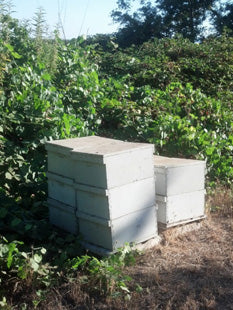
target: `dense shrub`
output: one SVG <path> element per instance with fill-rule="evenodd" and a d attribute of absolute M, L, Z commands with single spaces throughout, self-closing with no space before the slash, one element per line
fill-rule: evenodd
<path fill-rule="evenodd" d="M 32 39 L 27 27 L 22 26 L 17 20 L 1 16 L 3 31 L 0 42 L 1 61 L 0 66 L 0 113 L 1 117 L 0 136 L 0 186 L 7 194 L 26 207 L 30 207 L 31 203 L 46 198 L 46 155 L 44 147 L 46 140 L 98 134 L 136 141 L 148 141 L 154 143 L 158 154 L 191 157 L 207 160 L 209 181 L 220 179 L 228 184 L 232 179 L 232 84 L 233 40 L 224 36 L 217 38 L 211 38 L 197 45 L 183 38 L 163 39 L 145 43 L 139 48 L 134 47 L 119 51 L 113 42 L 107 52 L 86 44 L 80 39 L 65 43 L 56 36 L 52 39 L 46 40 L 41 37 Z M 42 45 L 38 51 L 38 39 Z"/>
<path fill-rule="evenodd" d="M 212 97 L 219 97 L 223 100 L 232 100 L 233 83 L 232 79 L 233 73 L 233 38 L 224 34 L 218 38 L 211 38 L 207 39 L 201 43 L 193 43 L 188 40 L 181 37 L 177 37 L 173 39 L 165 39 L 150 41 L 145 43 L 139 47 L 133 47 L 123 50 L 116 50 L 111 53 L 105 53 L 101 59 L 100 65 L 104 74 L 108 74 L 115 77 L 128 75 L 130 81 L 136 86 L 150 85 L 153 88 L 163 89 L 172 82 L 180 82 L 184 85 L 187 83 L 191 83 L 195 89 L 199 88 L 206 94 Z M 228 94 L 228 99 L 224 98 L 226 93 Z"/>
<path fill-rule="evenodd" d="M 0 95 L 1 129 L 1 160 L 0 164 L 1 170 L 0 186 L 6 188 L 10 194 L 19 199 L 29 197 L 35 194 L 35 186 L 44 192 L 46 189 L 45 175 L 46 167 L 46 160 L 44 148 L 44 144 L 47 139 L 55 139 L 92 134 L 96 126 L 98 126 L 94 104 L 95 93 L 98 86 L 98 77 L 92 66 L 87 64 L 87 60 L 76 50 L 70 54 L 66 51 L 68 57 L 63 57 L 65 48 L 62 44 L 59 50 L 58 73 L 53 80 L 43 64 L 36 61 L 25 62 L 22 66 L 18 64 L 14 54 L 12 54 L 13 47 L 8 44 L 8 50 L 12 53 L 8 54 L 9 60 L 6 65 L 2 86 L 2 91 Z"/>
<path fill-rule="evenodd" d="M 161 155 L 180 157 L 195 158 L 207 161 L 208 173 L 207 177 L 209 181 L 220 179 L 224 182 L 230 183 L 233 176 L 232 162 L 233 146 L 232 148 L 233 130 L 233 112 L 226 109 L 224 105 L 219 100 L 207 96 L 199 90 L 194 90 L 190 83 L 183 86 L 179 83 L 172 83 L 163 90 L 152 89 L 149 85 L 135 88 L 130 86 L 127 101 L 123 100 L 121 104 L 108 101 L 103 108 L 105 120 L 112 124 L 115 120 L 115 129 L 111 127 L 112 131 L 117 138 L 126 137 L 132 140 L 147 141 L 155 144 L 156 152 Z"/>

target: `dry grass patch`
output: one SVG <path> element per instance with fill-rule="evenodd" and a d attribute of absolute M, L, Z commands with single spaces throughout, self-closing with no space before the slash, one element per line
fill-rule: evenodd
<path fill-rule="evenodd" d="M 130 285 L 131 291 L 131 299 L 122 297 L 116 299 L 96 294 L 81 284 L 78 277 L 71 283 L 67 282 L 50 290 L 45 299 L 36 307 L 41 310 L 60 310 L 119 309 L 138 310 L 147 309 L 170 310 L 233 310 L 233 212 L 232 191 L 219 189 L 207 197 L 207 209 L 215 212 L 208 213 L 208 218 L 197 224 L 192 224 L 188 226 L 195 229 L 181 232 L 180 228 L 169 229 L 162 234 L 162 242 L 158 245 L 136 258 L 136 265 L 123 269 L 133 280 Z M 22 299 L 17 295 L 18 304 L 11 309 L 21 309 Z M 17 303 L 13 297 L 12 305 Z M 34 309 L 32 306 L 24 309 Z M 141 288 L 136 292 L 135 287 Z M 31 291 L 31 297 L 35 297 Z"/>

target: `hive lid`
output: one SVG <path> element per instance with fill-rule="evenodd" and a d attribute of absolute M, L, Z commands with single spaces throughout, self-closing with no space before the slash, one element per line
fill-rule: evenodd
<path fill-rule="evenodd" d="M 185 166 L 192 165 L 205 165 L 205 161 L 188 159 L 178 158 L 172 158 L 161 156 L 154 156 L 154 164 L 155 168 L 168 168 Z"/>
<path fill-rule="evenodd" d="M 154 150 L 154 145 L 145 143 L 139 143 L 125 142 L 117 140 L 107 139 L 109 140 L 102 143 L 94 143 L 90 144 L 85 147 L 77 149 L 72 150 L 71 152 L 71 156 L 73 159 L 86 161 L 100 163 L 104 163 L 105 158 L 125 153 L 129 153 L 140 149 L 146 149 L 151 150 L 152 154 Z"/>
<path fill-rule="evenodd" d="M 81 137 L 68 139 L 64 139 L 51 141 L 46 142 L 45 148 L 48 151 L 66 155 L 68 155 L 72 149 L 79 149 L 87 147 L 91 143 L 104 143 L 108 140 L 113 140 L 111 139 L 105 138 L 97 136 L 90 136 L 86 137 Z"/>

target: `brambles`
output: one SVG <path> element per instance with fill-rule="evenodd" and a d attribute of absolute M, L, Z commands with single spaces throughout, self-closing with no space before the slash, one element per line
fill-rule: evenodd
<path fill-rule="evenodd" d="M 199 44 L 195 44 L 184 38 L 163 39 L 147 42 L 138 48 L 132 47 L 122 51 L 111 41 L 106 50 L 89 45 L 81 38 L 64 43 L 57 35 L 49 39 L 42 37 L 43 29 L 39 28 L 38 37 L 33 37 L 28 28 L 4 13 L 0 18 L 2 30 L 0 40 L 0 223 L 0 231 L 4 236 L 0 243 L 0 264 L 1 278 L 5 281 L 0 290 L 0 307 L 10 310 L 9 302 L 14 305 L 25 299 L 25 303 L 18 306 L 27 310 L 27 304 L 37 309 L 59 287 L 61 297 L 66 285 L 71 289 L 74 300 L 79 295 L 91 305 L 93 296 L 101 295 L 102 298 L 122 296 L 129 300 L 135 291 L 140 293 L 142 289 L 140 285 L 132 286 L 132 282 L 124 271 L 129 262 L 134 262 L 134 253 L 126 247 L 117 254 L 105 259 L 100 259 L 84 253 L 77 236 L 64 234 L 54 229 L 48 222 L 48 211 L 43 202 L 47 199 L 46 164 L 46 155 L 44 144 L 48 140 L 96 134 L 134 141 L 147 141 L 155 144 L 156 152 L 161 155 L 201 159 L 207 161 L 207 188 L 213 192 L 215 187 L 228 188 L 224 197 L 225 191 L 219 190 L 214 203 L 210 205 L 211 212 L 224 210 L 224 215 L 232 216 L 231 200 L 232 196 L 229 185 L 233 179 L 233 149 L 232 68 L 233 40 L 225 35 L 218 38 L 211 38 Z M 16 293 L 13 299 L 9 296 L 8 291 Z M 221 203 L 226 195 L 229 202 Z M 13 240 L 24 240 L 19 242 Z"/>

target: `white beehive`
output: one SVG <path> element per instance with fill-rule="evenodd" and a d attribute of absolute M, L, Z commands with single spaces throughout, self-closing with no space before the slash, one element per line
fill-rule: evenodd
<path fill-rule="evenodd" d="M 203 190 L 205 185 L 204 186 L 205 178 L 205 163 L 204 161 L 184 159 L 163 157 L 161 156 L 154 156 L 154 162 L 156 181 L 156 192 L 158 195 L 169 196 L 174 195 L 196 191 Z"/>
<path fill-rule="evenodd" d="M 198 191 L 170 196 L 161 196 L 157 195 L 156 197 L 158 210 L 157 216 L 158 220 L 162 227 L 170 227 L 194 221 L 201 219 L 205 217 L 205 190 Z"/>
<path fill-rule="evenodd" d="M 205 217 L 205 171 L 205 162 L 203 161 L 164 157 L 160 156 L 154 156 L 154 162 L 156 185 L 156 201 L 158 208 L 158 221 L 161 227 L 169 227 L 198 220 Z"/>
<path fill-rule="evenodd" d="M 116 251 L 120 247 L 124 246 L 125 243 L 139 243 L 150 239 L 157 236 L 157 223 L 156 210 L 154 206 L 152 207 L 143 209 L 118 218 L 114 220 L 109 220 L 93 216 L 87 214 L 82 212 L 78 212 L 79 222 L 79 228 L 80 232 L 83 237 L 85 246 L 99 253 L 110 253 Z"/>
<path fill-rule="evenodd" d="M 150 144 L 135 143 L 131 143 L 113 140 L 104 144 L 95 146 L 87 145 L 87 147 L 80 149 L 74 149 L 71 153 L 71 157 L 75 162 L 75 182 L 79 184 L 83 184 L 100 188 L 108 189 L 144 179 L 154 177 L 153 166 L 153 156 L 154 146 Z"/>
<path fill-rule="evenodd" d="M 48 154 L 48 178 L 50 219 L 53 224 L 71 232 L 77 231 L 79 225 L 79 231 L 84 238 L 86 246 L 98 248 L 98 252 L 114 252 L 119 247 L 123 246 L 125 242 L 141 242 L 157 236 L 157 216 L 155 204 L 155 182 L 153 156 L 154 147 L 150 144 L 132 143 L 92 136 L 84 138 L 79 138 L 49 142 L 46 147 Z"/>
<path fill-rule="evenodd" d="M 78 227 L 78 220 L 76 216 L 76 213 L 74 208 L 68 205 L 62 203 L 53 199 L 49 199 L 48 198 L 47 203 L 49 210 L 49 218 L 51 223 L 56 226 L 68 232 L 75 234 L 77 234 L 79 230 Z"/>

